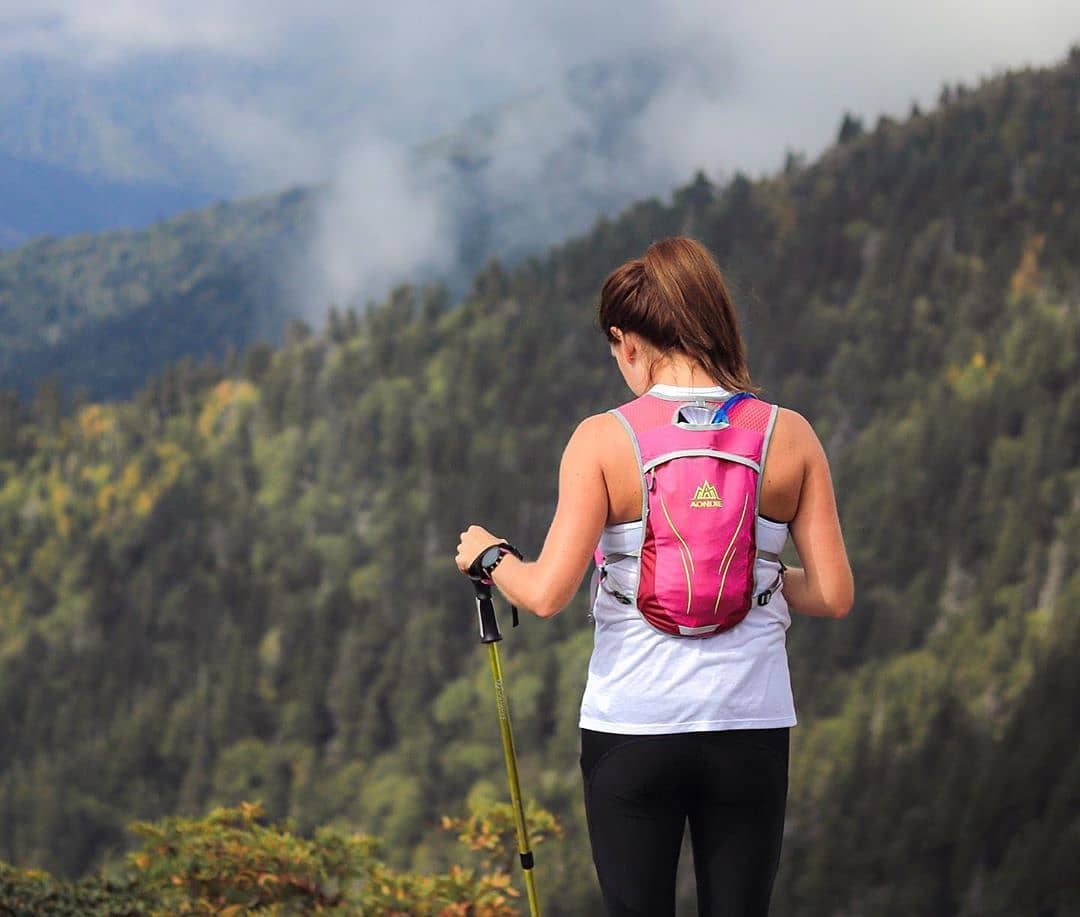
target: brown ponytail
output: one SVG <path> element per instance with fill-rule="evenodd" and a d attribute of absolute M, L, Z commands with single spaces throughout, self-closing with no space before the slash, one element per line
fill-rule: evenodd
<path fill-rule="evenodd" d="M 602 288 L 597 317 L 600 330 L 613 342 L 610 327 L 637 333 L 662 354 L 674 351 L 682 353 L 699 363 L 715 381 L 729 391 L 758 391 L 751 381 L 736 313 L 720 269 L 704 246 L 689 237 L 674 237 L 652 243 L 642 257 L 626 262 L 609 275 Z"/>

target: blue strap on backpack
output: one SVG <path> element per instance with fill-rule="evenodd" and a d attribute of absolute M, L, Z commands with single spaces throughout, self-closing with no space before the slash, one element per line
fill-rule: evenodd
<path fill-rule="evenodd" d="M 729 423 L 728 413 L 735 405 L 748 398 L 755 398 L 756 396 L 747 392 L 739 392 L 727 400 L 714 414 L 710 423 L 716 424 L 723 423 Z"/>

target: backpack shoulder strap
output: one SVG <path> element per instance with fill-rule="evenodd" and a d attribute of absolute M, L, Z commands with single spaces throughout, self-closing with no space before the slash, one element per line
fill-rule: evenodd
<path fill-rule="evenodd" d="M 768 451 L 780 406 L 763 401 L 748 393 L 739 393 L 720 409 L 725 411 L 729 423 L 733 426 L 753 430 L 762 436 L 760 467 L 764 470 Z M 761 477 L 759 476 L 755 498 L 755 512 L 758 513 L 760 508 Z"/>
<path fill-rule="evenodd" d="M 643 395 L 611 410 L 625 428 L 633 446 L 641 480 L 642 498 L 641 520 L 646 520 L 648 513 L 648 496 L 644 474 L 644 466 L 638 434 L 659 425 L 663 422 L 660 418 L 661 410 L 665 411 L 670 415 L 670 406 L 662 400 Z"/>
<path fill-rule="evenodd" d="M 668 400 L 659 398 L 648 394 L 644 394 L 611 410 L 611 412 L 619 416 L 625 425 L 636 434 L 668 424 L 672 421 L 677 405 Z"/>

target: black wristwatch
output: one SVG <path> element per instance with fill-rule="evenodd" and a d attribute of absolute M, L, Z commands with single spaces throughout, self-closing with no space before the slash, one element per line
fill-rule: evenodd
<path fill-rule="evenodd" d="M 501 542 L 492 545 L 483 551 L 470 567 L 470 572 L 475 570 L 484 580 L 491 580 L 492 573 L 506 554 L 512 554 L 519 559 L 523 559 L 522 553 L 514 546 L 506 542 Z"/>

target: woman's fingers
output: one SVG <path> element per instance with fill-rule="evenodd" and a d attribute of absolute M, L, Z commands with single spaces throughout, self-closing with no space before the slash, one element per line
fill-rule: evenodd
<path fill-rule="evenodd" d="M 482 551 L 499 540 L 484 528 L 478 525 L 472 524 L 464 531 L 460 533 L 455 562 L 459 570 L 463 573 L 467 573 L 470 565 Z"/>

